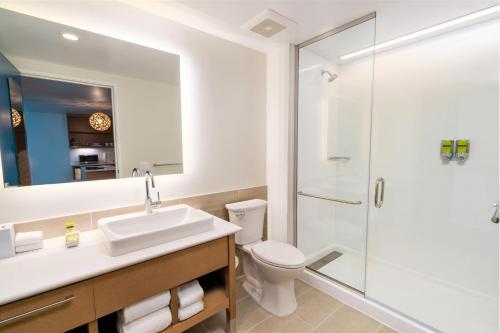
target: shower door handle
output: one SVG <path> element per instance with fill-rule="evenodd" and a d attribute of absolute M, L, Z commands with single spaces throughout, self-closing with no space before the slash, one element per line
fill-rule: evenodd
<path fill-rule="evenodd" d="M 375 191 L 374 204 L 376 208 L 381 208 L 383 204 L 384 198 L 385 181 L 383 177 L 382 179 L 381 177 L 376 180 Z"/>

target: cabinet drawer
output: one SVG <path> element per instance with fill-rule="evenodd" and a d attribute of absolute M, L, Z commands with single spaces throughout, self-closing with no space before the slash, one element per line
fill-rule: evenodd
<path fill-rule="evenodd" d="M 57 333 L 66 331 L 84 324 L 95 319 L 93 292 L 91 281 L 86 281 L 78 283 L 21 300 L 0 307 L 0 322 L 5 321 L 0 326 L 0 332 L 4 333 L 17 332 L 15 333 L 52 332 Z"/>
<path fill-rule="evenodd" d="M 94 289 L 96 316 L 98 318 L 171 288 L 228 265 L 228 237 L 219 239 L 157 258 L 94 278 Z"/>

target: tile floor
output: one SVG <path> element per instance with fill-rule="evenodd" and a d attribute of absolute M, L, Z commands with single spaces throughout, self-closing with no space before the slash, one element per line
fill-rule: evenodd
<path fill-rule="evenodd" d="M 348 306 L 326 295 L 302 282 L 297 280 L 295 284 L 298 306 L 297 311 L 288 317 L 276 317 L 258 306 L 246 293 L 241 286 L 242 279 L 239 279 L 237 285 L 237 314 L 236 323 L 237 333 L 357 333 L 397 333 L 395 331 L 370 318 Z M 188 330 L 189 333 L 223 333 L 225 325 L 225 311 Z"/>

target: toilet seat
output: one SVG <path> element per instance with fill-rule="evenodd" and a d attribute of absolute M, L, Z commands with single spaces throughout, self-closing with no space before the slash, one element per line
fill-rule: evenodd
<path fill-rule="evenodd" d="M 282 268 L 288 268 L 292 269 L 304 267 L 306 259 L 302 252 L 293 246 L 288 244 L 271 240 L 258 243 L 251 247 L 252 255 L 258 260 L 270 265 Z"/>

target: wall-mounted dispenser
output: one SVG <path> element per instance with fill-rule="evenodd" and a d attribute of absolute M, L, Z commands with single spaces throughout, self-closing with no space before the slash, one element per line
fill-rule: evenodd
<path fill-rule="evenodd" d="M 454 144 L 454 140 L 442 140 L 441 143 L 440 153 L 442 161 L 450 161 L 453 159 L 454 155 L 454 148 L 455 148 Z"/>
<path fill-rule="evenodd" d="M 470 144 L 469 140 L 463 139 L 459 139 L 461 140 L 456 140 L 455 149 L 455 156 L 458 161 L 463 161 L 467 160 L 468 156 L 469 156 Z"/>

